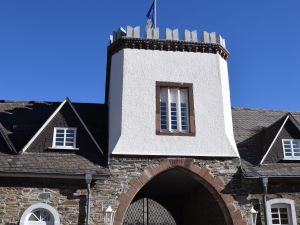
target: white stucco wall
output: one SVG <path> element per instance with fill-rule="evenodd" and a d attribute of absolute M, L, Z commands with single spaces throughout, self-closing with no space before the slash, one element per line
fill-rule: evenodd
<path fill-rule="evenodd" d="M 227 68 L 227 63 L 223 58 L 216 54 L 151 50 L 124 49 L 112 56 L 109 102 L 109 152 L 113 154 L 144 155 L 192 156 L 238 157 L 238 152 L 234 140 L 232 124 L 230 98 Z M 196 136 L 168 136 L 156 135 L 155 118 L 156 103 L 155 100 L 155 81 L 167 81 L 174 82 L 193 83 L 195 116 Z"/>

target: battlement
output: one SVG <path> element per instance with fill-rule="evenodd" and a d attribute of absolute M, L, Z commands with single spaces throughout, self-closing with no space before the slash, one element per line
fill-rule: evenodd
<path fill-rule="evenodd" d="M 229 53 L 226 48 L 225 39 L 220 35 L 215 32 L 211 32 L 203 31 L 200 39 L 198 39 L 198 33 L 196 29 L 192 31 L 185 29 L 183 33 L 182 39 L 180 39 L 179 30 L 175 29 L 166 28 L 164 35 L 161 39 L 160 36 L 160 28 L 148 28 L 142 37 L 140 26 L 133 27 L 127 26 L 126 30 L 121 27 L 115 31 L 110 36 L 110 46 L 112 47 L 113 51 L 117 51 L 121 48 L 126 48 L 149 49 L 155 50 L 178 51 L 186 51 L 219 54 L 225 59 L 228 59 Z"/>

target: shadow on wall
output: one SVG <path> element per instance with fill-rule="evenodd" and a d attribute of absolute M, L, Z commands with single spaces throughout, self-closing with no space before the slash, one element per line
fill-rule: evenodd
<path fill-rule="evenodd" d="M 123 63 L 124 55 L 123 57 L 124 51 L 123 53 L 119 53 L 112 56 L 110 60 L 111 62 L 111 70 L 109 73 L 110 84 L 109 93 L 109 147 L 108 152 L 110 154 L 117 144 L 121 135 L 122 123 L 122 113 L 123 109 L 122 105 L 123 91 Z"/>

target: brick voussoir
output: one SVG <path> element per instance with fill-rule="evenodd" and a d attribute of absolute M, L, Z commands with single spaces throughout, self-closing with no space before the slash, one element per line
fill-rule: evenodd
<path fill-rule="evenodd" d="M 129 183 L 130 186 L 134 187 L 139 190 L 141 188 L 142 188 L 143 185 L 138 178 L 133 178 Z"/>

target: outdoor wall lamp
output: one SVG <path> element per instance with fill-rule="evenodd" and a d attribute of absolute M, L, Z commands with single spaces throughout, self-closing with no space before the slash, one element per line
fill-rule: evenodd
<path fill-rule="evenodd" d="M 256 225 L 257 219 L 257 217 L 258 211 L 255 210 L 252 204 L 249 210 L 248 208 L 247 214 L 248 214 L 247 218 L 248 220 L 248 224 L 251 225 Z"/>
<path fill-rule="evenodd" d="M 104 212 L 104 224 L 107 225 L 112 225 L 114 221 L 115 211 L 111 208 L 113 207 L 109 206 L 108 207 Z"/>

